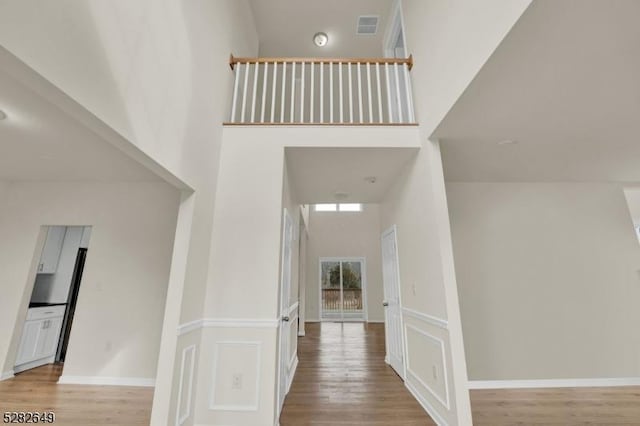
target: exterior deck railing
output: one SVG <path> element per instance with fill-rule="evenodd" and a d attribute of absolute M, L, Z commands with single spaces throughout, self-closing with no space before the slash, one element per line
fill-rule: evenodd
<path fill-rule="evenodd" d="M 356 312 L 363 310 L 362 289 L 343 289 L 342 304 L 343 309 L 341 309 L 341 302 L 340 289 L 329 288 L 331 289 L 322 289 L 322 308 L 323 312 L 332 311 Z"/>
<path fill-rule="evenodd" d="M 283 125 L 298 124 L 360 125 L 400 125 L 415 124 L 410 73 L 413 63 L 412 57 L 404 59 L 374 58 L 236 58 L 231 55 L 230 66 L 235 72 L 235 78 L 229 124 L 279 124 Z"/>

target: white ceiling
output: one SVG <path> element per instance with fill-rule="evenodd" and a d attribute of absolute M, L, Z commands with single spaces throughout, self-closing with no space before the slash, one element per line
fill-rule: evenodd
<path fill-rule="evenodd" d="M 251 0 L 251 4 L 260 42 L 260 56 L 315 57 L 381 57 L 383 38 L 392 4 L 392 0 L 325 0 L 318 1 L 306 0 Z M 360 15 L 376 15 L 380 17 L 377 34 L 373 35 L 356 35 L 357 20 Z M 311 40 L 315 32 L 326 32 L 329 37 L 328 45 L 321 48 L 315 46 Z"/>
<path fill-rule="evenodd" d="M 6 112 L 8 118 L 0 121 L 0 180 L 11 181 L 76 181 L 80 180 L 103 181 L 160 181 L 159 177 L 148 170 L 105 141 L 57 107 L 35 93 L 0 68 L 0 109 Z"/>
<path fill-rule="evenodd" d="M 445 174 L 447 181 L 589 181 L 640 182 L 640 24 L 640 2 L 633 0 L 600 1 L 596 0 L 566 0 L 562 1 L 534 1 L 434 133 L 441 139 Z M 518 140 L 516 145 L 498 145 L 499 140 Z"/>
<path fill-rule="evenodd" d="M 390 186 L 400 174 L 417 152 L 417 148 L 286 148 L 286 155 L 288 171 L 293 186 L 296 201 L 305 204 L 340 202 L 350 202 L 373 203 L 381 202 Z M 335 192 L 342 192 L 350 195 L 345 199 L 336 199 Z M 366 182 L 365 177 L 376 176 L 376 183 Z"/>

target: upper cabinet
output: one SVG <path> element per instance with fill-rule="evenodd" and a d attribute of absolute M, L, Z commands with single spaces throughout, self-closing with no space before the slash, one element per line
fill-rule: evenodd
<path fill-rule="evenodd" d="M 46 241 L 42 252 L 37 272 L 40 274 L 52 274 L 56 272 L 62 248 L 66 230 L 66 227 L 62 226 L 50 226 L 48 229 Z"/>

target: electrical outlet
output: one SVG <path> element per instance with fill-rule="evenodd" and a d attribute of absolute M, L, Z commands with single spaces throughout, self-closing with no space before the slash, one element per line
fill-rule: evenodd
<path fill-rule="evenodd" d="M 436 365 L 432 365 L 432 371 L 433 379 L 437 381 L 438 379 L 437 369 Z"/>
<path fill-rule="evenodd" d="M 242 389 L 242 374 L 238 373 L 234 374 L 233 373 L 232 382 L 232 389 L 236 389 L 238 390 Z"/>

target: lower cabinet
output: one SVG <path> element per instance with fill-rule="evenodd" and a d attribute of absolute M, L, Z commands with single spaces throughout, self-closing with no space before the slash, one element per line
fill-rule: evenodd
<path fill-rule="evenodd" d="M 64 312 L 64 307 L 62 306 L 55 309 L 49 309 L 44 313 L 41 308 L 30 309 L 24 327 L 19 349 L 15 363 L 14 371 L 18 372 L 22 371 L 52 362 L 51 358 L 55 357 L 61 330 Z"/>

